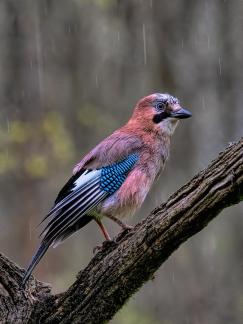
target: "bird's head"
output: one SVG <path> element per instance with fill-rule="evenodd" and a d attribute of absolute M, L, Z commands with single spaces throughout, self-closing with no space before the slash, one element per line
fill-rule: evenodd
<path fill-rule="evenodd" d="M 137 103 L 131 121 L 137 123 L 144 128 L 151 131 L 155 131 L 161 133 L 166 134 L 170 136 L 172 135 L 178 123 L 179 119 L 183 119 L 191 117 L 191 113 L 187 110 L 181 107 L 180 103 L 178 99 L 168 94 L 156 93 L 143 98 Z"/>

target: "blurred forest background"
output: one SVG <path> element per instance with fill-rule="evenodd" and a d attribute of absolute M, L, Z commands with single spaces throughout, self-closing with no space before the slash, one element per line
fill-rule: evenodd
<path fill-rule="evenodd" d="M 139 98 L 154 92 L 168 92 L 180 98 L 182 105 L 192 111 L 194 117 L 180 124 L 172 140 L 171 158 L 161 179 L 154 187 L 141 211 L 129 223 L 135 223 L 203 168 L 230 142 L 237 140 L 243 134 L 243 2 L 239 0 L 231 1 L 181 0 L 167 1 L 145 0 L 41 0 L 1 0 L 0 5 L 0 250 L 23 267 L 27 265 L 38 244 L 38 224 L 50 208 L 60 188 L 71 175 L 74 164 L 97 143 L 126 121 L 130 116 L 134 105 Z M 243 322 L 243 219 L 242 204 L 225 211 L 201 233 L 188 241 L 167 261 L 154 278 L 141 289 L 113 319 L 113 324 L 154 323 L 170 324 L 185 323 L 215 324 Z M 91 224 L 56 249 L 51 249 L 34 272 L 37 278 L 52 284 L 55 292 L 63 291 L 73 282 L 78 271 L 87 265 L 92 256 L 92 248 L 103 240 L 96 224 Z M 119 229 L 107 220 L 106 224 L 114 236 Z"/>

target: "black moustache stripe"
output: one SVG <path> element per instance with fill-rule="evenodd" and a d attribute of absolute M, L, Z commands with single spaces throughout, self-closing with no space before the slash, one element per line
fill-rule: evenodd
<path fill-rule="evenodd" d="M 164 111 L 160 113 L 153 116 L 153 122 L 156 124 L 160 123 L 160 122 L 170 116 L 168 112 Z"/>

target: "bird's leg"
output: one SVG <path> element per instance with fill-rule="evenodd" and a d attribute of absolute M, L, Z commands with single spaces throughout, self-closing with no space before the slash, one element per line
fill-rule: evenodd
<path fill-rule="evenodd" d="M 133 229 L 133 226 L 129 225 L 125 223 L 113 216 L 109 215 L 104 215 L 114 221 L 116 223 L 121 227 L 122 227 L 123 230 Z"/>
<path fill-rule="evenodd" d="M 107 242 L 108 241 L 112 241 L 112 240 L 108 232 L 102 223 L 99 219 L 95 218 L 96 223 L 97 223 L 100 228 L 102 233 L 104 236 Z"/>
<path fill-rule="evenodd" d="M 100 219 L 95 218 L 95 220 L 101 230 L 101 231 L 104 236 L 106 240 L 100 245 L 95 246 L 93 250 L 93 254 L 94 253 L 98 250 L 98 251 L 102 249 L 107 243 L 114 243 L 105 227 L 100 220 Z"/>

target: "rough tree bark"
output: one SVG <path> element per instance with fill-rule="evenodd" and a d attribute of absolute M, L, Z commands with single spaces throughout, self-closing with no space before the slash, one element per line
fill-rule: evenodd
<path fill-rule="evenodd" d="M 243 138 L 237 143 L 231 144 L 224 152 L 220 153 L 217 159 L 169 198 L 167 202 L 158 207 L 145 219 L 132 230 L 126 233 L 121 233 L 116 239 L 116 243 L 106 246 L 93 258 L 85 269 L 79 273 L 75 282 L 66 292 L 56 295 L 51 295 L 51 288 L 45 284 L 40 282 L 32 277 L 24 291 L 21 285 L 21 277 L 25 271 L 4 256 L 0 256 L 0 321 L 4 323 L 102 323 L 108 321 L 123 306 L 127 299 L 139 289 L 145 282 L 149 280 L 165 260 L 185 241 L 204 227 L 225 208 L 238 203 L 243 199 Z"/>

